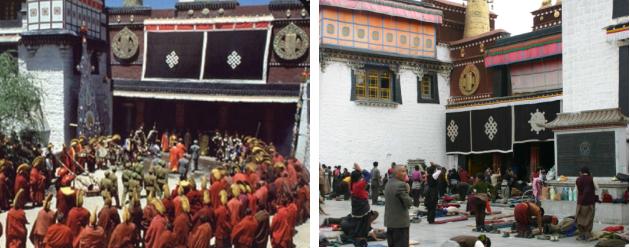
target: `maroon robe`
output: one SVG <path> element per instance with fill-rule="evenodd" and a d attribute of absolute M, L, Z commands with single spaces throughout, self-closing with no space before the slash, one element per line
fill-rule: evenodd
<path fill-rule="evenodd" d="M 216 243 L 221 244 L 226 244 L 225 246 L 229 246 L 227 244 L 230 244 L 230 235 L 232 226 L 230 223 L 229 210 L 223 205 L 219 205 L 219 207 L 214 209 L 214 214 L 216 222 L 215 237 L 216 235 Z"/>
<path fill-rule="evenodd" d="M 114 207 L 103 207 L 105 208 L 101 209 L 98 215 L 98 220 L 97 225 L 103 228 L 105 234 L 105 238 L 104 238 L 107 245 L 109 243 L 110 237 L 113 231 L 118 224 L 120 224 L 120 218 L 117 209 Z"/>
<path fill-rule="evenodd" d="M 236 225 L 240 221 L 241 217 L 240 215 L 241 213 L 242 204 L 240 200 L 237 198 L 233 198 L 227 203 L 227 207 L 229 211 L 230 215 L 230 224 L 232 227 Z"/>
<path fill-rule="evenodd" d="M 175 242 L 177 247 L 186 247 L 188 239 L 188 236 L 190 232 L 190 227 L 191 223 L 189 215 L 186 213 L 182 213 L 176 217 L 173 223 L 173 232 L 175 236 L 176 240 Z"/>
<path fill-rule="evenodd" d="M 43 207 L 38 213 L 37 217 L 33 223 L 29 238 L 33 244 L 35 248 L 41 248 L 45 247 L 43 241 L 49 227 L 50 226 L 55 223 L 55 212 L 51 210 L 46 211 Z"/>
<path fill-rule="evenodd" d="M 201 248 L 209 248 L 210 246 L 210 240 L 212 237 L 212 229 L 211 225 L 207 222 L 206 222 L 195 227 L 192 232 L 188 240 L 188 247 Z"/>
<path fill-rule="evenodd" d="M 196 227 L 199 223 L 202 216 L 206 216 L 208 220 L 209 223 L 211 223 L 211 226 L 214 226 L 214 212 L 212 208 L 208 205 L 206 205 L 194 214 L 192 218 L 193 227 Z"/>
<path fill-rule="evenodd" d="M 145 234 L 144 243 L 145 241 L 145 247 L 148 248 L 152 248 L 157 246 L 155 246 L 157 243 L 158 239 L 162 233 L 166 230 L 166 226 L 168 222 L 165 216 L 157 214 L 153 219 L 152 219 L 148 228 Z"/>
<path fill-rule="evenodd" d="M 228 185 L 225 179 L 222 179 L 218 181 L 213 182 L 211 186 L 209 192 L 213 209 L 216 209 L 221 203 L 220 198 L 220 194 L 221 190 L 227 189 L 227 185 Z"/>
<path fill-rule="evenodd" d="M 194 215 L 197 211 L 203 207 L 203 196 L 201 192 L 201 191 L 196 190 L 192 190 L 185 194 L 188 199 L 190 204 L 190 213 Z"/>
<path fill-rule="evenodd" d="M 255 239 L 253 247 L 258 248 L 266 248 L 267 246 L 270 234 L 270 229 L 269 218 L 268 214 L 265 219 L 261 221 L 258 222 L 258 225 L 256 231 Z"/>
<path fill-rule="evenodd" d="M 130 222 L 118 224 L 112 233 L 108 246 L 108 248 L 131 248 L 135 247 L 136 242 L 134 234 L 136 230 L 136 225 Z"/>
<path fill-rule="evenodd" d="M 0 172 L 0 210 L 6 210 L 10 209 L 9 200 L 11 198 L 10 189 L 9 187 L 7 178 L 4 172 Z"/>
<path fill-rule="evenodd" d="M 41 205 L 45 197 L 45 191 L 46 187 L 45 183 L 46 177 L 42 174 L 38 168 L 32 168 L 30 174 L 30 185 L 31 193 L 30 197 L 34 204 Z"/>
<path fill-rule="evenodd" d="M 16 195 L 19 190 L 23 188 L 23 194 L 24 194 L 22 199 L 24 203 L 29 202 L 30 194 L 30 188 L 28 180 L 23 174 L 17 174 L 14 185 L 14 195 Z"/>
<path fill-rule="evenodd" d="M 44 238 L 44 243 L 46 244 L 45 248 L 72 248 L 72 243 L 73 239 L 71 230 L 68 226 L 64 224 L 57 223 L 52 225 L 48 228 L 47 232 Z"/>
<path fill-rule="evenodd" d="M 10 248 L 22 248 L 26 247 L 27 232 L 26 225 L 28 222 L 26 218 L 25 213 L 23 209 L 18 209 L 12 208 L 7 212 L 6 225 L 6 243 L 5 247 Z"/>
<path fill-rule="evenodd" d="M 175 234 L 171 231 L 167 229 L 166 228 L 159 236 L 153 248 L 175 248 L 176 246 L 176 239 Z M 146 247 L 149 248 L 151 247 Z"/>
<path fill-rule="evenodd" d="M 98 225 L 96 226 L 88 226 L 82 229 L 79 235 L 74 242 L 74 248 L 100 248 L 105 247 L 105 236 L 104 229 Z"/>
<path fill-rule="evenodd" d="M 256 233 L 257 229 L 258 223 L 253 214 L 250 214 L 243 218 L 233 229 L 231 233 L 231 239 L 233 244 L 235 248 L 250 248 L 254 243 Z"/>
<path fill-rule="evenodd" d="M 149 226 L 150 225 L 152 220 L 158 213 L 153 204 L 147 204 L 143 210 L 142 221 L 142 225 L 144 230 L 146 230 Z"/>
<path fill-rule="evenodd" d="M 66 223 L 70 228 L 72 232 L 73 238 L 77 238 L 82 228 L 86 226 L 89 222 L 90 214 L 88 210 L 82 207 L 73 207 L 69 212 L 67 216 Z"/>
<path fill-rule="evenodd" d="M 68 196 L 64 195 L 61 191 L 62 190 L 58 190 L 57 193 L 56 200 L 57 198 L 56 205 L 57 211 L 64 214 L 64 216 L 68 216 L 69 210 L 75 206 L 75 204 L 76 194 L 75 194 Z"/>
<path fill-rule="evenodd" d="M 271 227 L 272 234 L 271 237 L 271 243 L 272 247 L 284 248 L 288 248 L 292 247 L 292 243 L 293 231 L 294 227 L 290 221 L 290 215 L 288 207 L 279 207 L 277 211 L 272 220 Z"/>

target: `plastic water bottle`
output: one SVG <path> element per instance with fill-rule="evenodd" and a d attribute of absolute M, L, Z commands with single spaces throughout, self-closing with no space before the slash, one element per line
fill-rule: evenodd
<path fill-rule="evenodd" d="M 576 187 L 573 192 L 573 197 L 574 201 L 577 201 L 578 195 L 578 190 Z"/>
<path fill-rule="evenodd" d="M 573 196 L 573 189 L 571 186 L 568 191 L 569 195 L 568 197 L 569 201 L 574 201 Z"/>
<path fill-rule="evenodd" d="M 551 188 L 550 186 L 549 192 L 550 200 L 555 200 L 556 194 L 555 189 L 556 188 L 552 186 Z"/>

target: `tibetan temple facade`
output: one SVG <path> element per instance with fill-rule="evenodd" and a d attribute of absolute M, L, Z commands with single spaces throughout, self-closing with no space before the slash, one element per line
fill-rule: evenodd
<path fill-rule="evenodd" d="M 308 76 L 309 60 L 309 9 L 298 0 L 272 0 L 268 4 L 256 6 L 240 6 L 238 1 L 181 1 L 176 3 L 173 9 L 154 9 L 143 6 L 136 1 L 125 1 L 124 7 L 106 8 L 103 0 L 11 0 L 1 6 L 0 26 L 0 52 L 10 51 L 19 58 L 22 69 L 41 81 L 46 94 L 43 104 L 43 111 L 50 133 L 50 142 L 55 144 L 68 143 L 71 138 L 87 133 L 82 127 L 88 125 L 102 134 L 118 133 L 124 136 L 141 125 L 148 129 L 155 124 L 159 131 L 190 132 L 193 136 L 218 130 L 247 135 L 254 135 L 274 143 L 286 155 L 295 144 L 298 127 L 296 115 L 300 115 L 300 94 L 305 91 L 302 86 Z M 85 37 L 86 50 L 82 50 L 82 37 Z M 80 64 L 86 57 L 90 64 Z"/>
<path fill-rule="evenodd" d="M 605 1 L 599 13 L 586 16 L 574 0 L 567 3 L 573 10 L 570 22 L 564 22 L 562 1 L 544 1 L 540 7 L 532 12 L 532 31 L 512 36 L 506 31 L 493 28 L 497 15 L 490 11 L 489 0 L 471 0 L 464 4 L 444 0 L 408 1 L 345 1 L 323 0 L 320 7 L 320 57 L 321 61 L 320 114 L 320 162 L 329 165 L 351 166 L 355 161 L 365 167 L 378 160 L 381 169 L 388 168 L 391 162 L 406 163 L 410 160 L 432 161 L 450 168 L 466 168 L 471 176 L 490 168 L 505 174 L 509 168 L 518 175 L 518 179 L 528 183 L 539 170 L 552 171 L 557 176 L 575 177 L 580 167 L 589 165 L 597 178 L 611 178 L 617 173 L 628 173 L 627 82 L 627 1 Z M 597 22 L 588 32 L 598 38 L 594 51 L 583 41 L 591 39 L 586 33 L 576 32 L 578 24 L 604 16 L 614 16 Z M 594 156 L 580 155 L 583 150 Z M 579 62 L 594 59 L 592 63 Z M 567 41 L 572 49 L 566 50 Z M 568 34 L 562 31 L 573 30 Z"/>
<path fill-rule="evenodd" d="M 405 162 L 409 159 L 421 158 L 441 163 L 446 161 L 443 125 L 445 106 L 449 96 L 448 88 L 451 65 L 447 48 L 440 40 L 440 28 L 445 20 L 442 11 L 425 2 L 388 0 L 362 1 L 320 0 L 319 38 L 321 67 L 320 78 L 320 160 L 323 164 L 350 167 L 355 161 L 366 168 L 374 161 L 380 162 L 381 169 L 389 168 L 390 162 Z"/>

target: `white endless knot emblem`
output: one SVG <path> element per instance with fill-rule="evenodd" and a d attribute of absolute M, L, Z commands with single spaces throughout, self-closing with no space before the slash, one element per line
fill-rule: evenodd
<path fill-rule="evenodd" d="M 538 135 L 540 131 L 544 131 L 545 129 L 544 125 L 548 122 L 545 118 L 545 112 L 541 112 L 537 109 L 536 108 L 536 112 L 530 113 L 531 117 L 528 123 L 530 123 L 531 129 L 530 131 L 534 132 Z"/>
<path fill-rule="evenodd" d="M 448 127 L 447 128 L 447 135 L 450 139 L 453 143 L 458 135 L 458 125 L 454 122 L 456 121 L 452 120 L 451 121 Z"/>
<path fill-rule="evenodd" d="M 237 66 L 241 64 L 241 57 L 236 51 L 232 51 L 232 52 L 227 58 L 227 64 L 234 70 Z"/>
<path fill-rule="evenodd" d="M 492 116 L 490 116 L 484 126 L 485 128 L 485 133 L 491 141 L 493 139 L 498 131 L 497 126 L 497 122 L 495 122 Z"/>
<path fill-rule="evenodd" d="M 171 69 L 179 63 L 179 56 L 175 53 L 177 52 L 173 51 L 171 53 L 166 56 L 166 60 L 165 61 L 166 63 Z"/>

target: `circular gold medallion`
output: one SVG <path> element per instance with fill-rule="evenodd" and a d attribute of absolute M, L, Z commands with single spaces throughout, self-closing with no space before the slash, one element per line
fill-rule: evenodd
<path fill-rule="evenodd" d="M 474 94 L 478 88 L 480 79 L 480 73 L 477 67 L 473 64 L 468 64 L 464 69 L 460 75 L 459 84 L 460 91 L 463 95 L 468 96 Z"/>
<path fill-rule="evenodd" d="M 138 37 L 129 29 L 125 27 L 114 36 L 111 44 L 111 48 L 113 53 L 117 58 L 125 60 L 133 57 L 137 53 L 139 45 Z"/>

